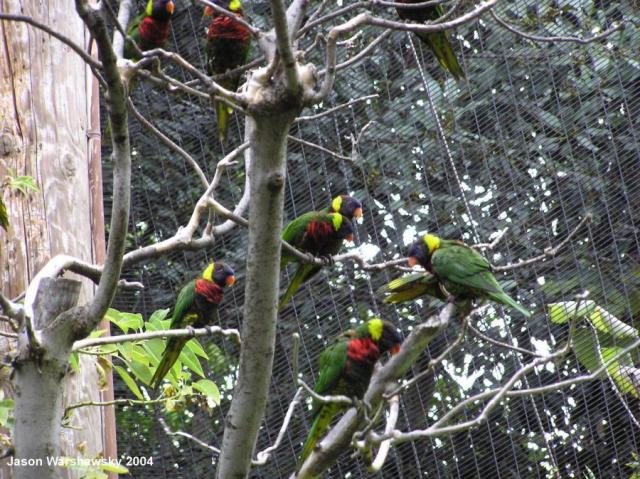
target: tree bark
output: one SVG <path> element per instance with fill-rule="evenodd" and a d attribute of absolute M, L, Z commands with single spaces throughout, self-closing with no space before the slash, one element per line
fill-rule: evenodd
<path fill-rule="evenodd" d="M 275 107 L 272 114 L 255 112 L 246 122 L 246 133 L 251 145 L 248 151 L 250 162 L 250 196 L 249 229 L 242 342 L 239 365 L 238 381 L 234 390 L 233 400 L 227 417 L 217 475 L 219 479 L 245 478 L 248 474 L 260 424 L 265 410 L 271 378 L 275 343 L 279 283 L 281 243 L 280 235 L 282 226 L 287 133 L 293 120 L 301 108 L 299 104 L 283 101 L 279 110 Z"/>

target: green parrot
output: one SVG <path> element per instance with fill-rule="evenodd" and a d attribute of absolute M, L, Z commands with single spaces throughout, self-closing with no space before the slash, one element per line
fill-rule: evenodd
<path fill-rule="evenodd" d="M 344 240 L 353 241 L 354 228 L 350 220 L 339 213 L 327 213 L 313 211 L 302 215 L 290 222 L 283 231 L 282 239 L 299 250 L 309 253 L 315 256 L 331 256 L 338 253 Z M 287 304 L 303 282 L 307 281 L 322 269 L 320 265 L 306 264 L 299 264 L 294 276 L 285 292 L 281 298 L 278 307 L 280 309 Z M 297 261 L 296 257 L 283 251 L 280 264 L 281 270 L 290 262 Z"/>
<path fill-rule="evenodd" d="M 170 21 L 175 8 L 175 4 L 173 0 L 149 0 L 144 11 L 130 22 L 127 28 L 127 33 L 136 43 L 142 51 L 151 50 L 155 48 L 163 48 L 167 43 L 170 33 L 171 28 Z M 132 43 L 127 40 L 124 50 L 124 57 L 128 59 L 139 60 Z"/>
<path fill-rule="evenodd" d="M 249 29 L 239 23 L 233 21 L 231 14 L 243 19 L 243 8 L 240 0 L 214 0 L 215 4 L 229 11 L 229 15 L 222 14 L 208 6 L 204 10 L 204 17 L 213 17 L 207 32 L 205 48 L 206 58 L 206 67 L 209 75 L 222 74 L 246 64 L 250 53 L 251 33 Z M 228 120 L 232 111 L 225 103 L 219 101 L 214 103 L 218 126 L 218 135 L 221 142 L 225 142 L 228 125 Z M 225 88 L 235 92 L 238 88 L 242 74 L 238 73 L 228 78 L 221 79 L 218 83 Z"/>
<path fill-rule="evenodd" d="M 323 211 L 327 213 L 340 213 L 351 221 L 354 219 L 359 219 L 363 214 L 363 210 L 362 203 L 357 199 L 347 195 L 339 195 L 334 198 L 329 206 Z"/>
<path fill-rule="evenodd" d="M 378 294 L 385 295 L 384 303 L 392 304 L 410 301 L 424 295 L 428 295 L 446 302 L 447 297 L 440 286 L 437 278 L 429 272 L 415 272 L 395 279 L 378 289 Z"/>
<path fill-rule="evenodd" d="M 0 199 L 0 226 L 7 231 L 8 231 L 9 223 L 9 219 L 7 209 L 1 197 Z"/>
<path fill-rule="evenodd" d="M 491 271 L 491 265 L 481 254 L 460 241 L 442 239 L 434 235 L 427 234 L 421 239 L 414 243 L 409 250 L 408 266 L 419 264 L 429 272 L 436 276 L 446 291 L 458 299 L 465 299 L 486 298 L 515 309 L 527 317 L 531 316 L 530 312 L 506 294 Z"/>
<path fill-rule="evenodd" d="M 223 298 L 223 287 L 232 286 L 235 282 L 234 270 L 222 262 L 215 262 L 208 265 L 199 278 L 193 280 L 186 284 L 178 294 L 171 321 L 170 329 L 180 329 L 190 327 L 202 327 L 210 325 L 215 319 L 215 314 L 219 305 Z M 167 339 L 165 351 L 150 383 L 151 388 L 156 389 L 164 377 L 169 371 L 179 356 L 184 346 L 191 338 L 187 337 L 176 337 Z"/>
<path fill-rule="evenodd" d="M 425 33 L 415 33 L 432 51 L 434 55 L 442 67 L 453 75 L 458 81 L 465 77 L 464 72 L 459 64 L 454 52 L 446 30 L 444 31 Z M 443 5 L 437 5 L 420 8 L 397 8 L 396 10 L 400 18 L 419 23 L 436 20 L 444 14 Z M 398 0 L 402 3 L 420 3 L 424 0 Z"/>
<path fill-rule="evenodd" d="M 358 326 L 351 334 L 338 336 L 331 345 L 322 352 L 319 358 L 319 375 L 313 391 L 321 395 L 341 395 L 361 399 L 366 391 L 370 381 L 374 366 L 382 354 L 388 351 L 394 354 L 398 352 L 403 340 L 393 324 L 378 318 L 374 318 Z M 297 464 L 297 471 L 311 453 L 320 438 L 327 429 L 335 415 L 345 408 L 344 405 L 333 403 L 324 404 L 314 400 L 312 404 L 312 412 L 313 422 Z"/>

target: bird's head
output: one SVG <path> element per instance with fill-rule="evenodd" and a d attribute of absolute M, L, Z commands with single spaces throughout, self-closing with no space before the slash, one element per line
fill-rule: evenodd
<path fill-rule="evenodd" d="M 233 286 L 235 282 L 235 277 L 233 269 L 221 261 L 209 264 L 202 274 L 202 278 L 208 281 L 211 281 L 221 287 L 229 286 Z"/>
<path fill-rule="evenodd" d="M 168 21 L 174 13 L 175 8 L 175 4 L 173 0 L 150 0 L 147 6 L 146 10 L 146 14 L 156 20 L 161 21 Z"/>
<path fill-rule="evenodd" d="M 347 195 L 339 195 L 332 200 L 329 211 L 333 213 L 339 213 L 341 214 L 350 220 L 359 219 L 363 214 L 363 207 L 361 202 L 355 198 Z"/>
<path fill-rule="evenodd" d="M 220 7 L 235 13 L 242 13 L 242 4 L 240 0 L 227 0 L 229 1 L 221 0 L 211 0 L 211 2 Z M 205 6 L 203 14 L 203 17 L 210 17 L 221 14 L 209 6 Z"/>
<path fill-rule="evenodd" d="M 331 220 L 335 231 L 340 239 L 345 239 L 348 241 L 353 241 L 354 236 L 354 229 L 353 225 L 350 220 L 339 213 L 330 213 Z"/>
<path fill-rule="evenodd" d="M 422 238 L 411 245 L 408 252 L 408 262 L 409 266 L 415 266 L 417 263 L 424 267 L 428 264 L 432 254 L 440 247 L 441 241 L 439 237 L 430 234 L 426 234 Z"/>
<path fill-rule="evenodd" d="M 395 355 L 400 349 L 403 339 L 395 326 L 391 322 L 377 318 L 372 318 L 356 329 L 356 335 L 359 337 L 369 337 L 377 344 L 381 354 L 388 351 Z"/>

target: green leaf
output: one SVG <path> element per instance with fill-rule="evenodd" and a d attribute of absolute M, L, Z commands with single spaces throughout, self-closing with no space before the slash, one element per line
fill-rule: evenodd
<path fill-rule="evenodd" d="M 183 348 L 180 355 L 180 361 L 189 369 L 193 371 L 200 376 L 204 378 L 205 376 L 204 372 L 199 361 L 196 356 L 192 351 L 187 348 Z"/>
<path fill-rule="evenodd" d="M 3 399 L 5 400 L 0 400 L 0 408 L 9 409 L 13 409 L 15 406 L 15 401 L 12 399 Z"/>
<path fill-rule="evenodd" d="M 149 367 L 146 363 L 135 360 L 133 360 L 128 363 L 129 368 L 133 371 L 132 372 L 144 383 L 148 385 L 152 377 L 151 369 Z"/>
<path fill-rule="evenodd" d="M 73 369 L 76 373 L 80 373 L 79 361 L 78 352 L 72 352 L 70 355 L 69 361 Z"/>
<path fill-rule="evenodd" d="M 120 366 L 114 365 L 115 370 L 117 371 L 119 375 L 125 383 L 137 398 L 141 400 L 145 400 L 138 386 L 132 377 L 128 373 L 125 369 Z"/>
<path fill-rule="evenodd" d="M 220 404 L 221 395 L 219 389 L 216 384 L 212 381 L 208 379 L 202 379 L 193 383 L 192 385 L 195 390 L 199 391 L 205 395 L 205 396 L 213 401 L 214 405 Z"/>
<path fill-rule="evenodd" d="M 156 323 L 160 322 L 166 318 L 170 310 L 171 309 L 159 309 L 161 310 L 156 310 L 150 317 L 148 321 L 148 323 L 156 324 Z"/>
<path fill-rule="evenodd" d="M 143 320 L 141 315 L 137 313 L 120 312 L 110 307 L 104 317 L 114 324 L 126 334 L 128 333 L 129 329 L 140 330 L 143 324 Z"/>
<path fill-rule="evenodd" d="M 208 360 L 209 358 L 207 354 L 195 337 L 186 343 L 186 347 L 190 350 L 196 355 Z"/>
<path fill-rule="evenodd" d="M 165 341 L 159 338 L 154 338 L 144 342 L 142 346 L 148 354 L 149 359 L 152 365 L 157 366 L 159 363 L 163 352 L 165 348 Z"/>
<path fill-rule="evenodd" d="M 30 176 L 23 175 L 19 176 L 11 176 L 7 175 L 8 183 L 9 188 L 14 189 L 20 191 L 23 195 L 27 196 L 31 190 L 33 192 L 38 192 L 38 187 L 36 182 L 34 178 Z"/>
<path fill-rule="evenodd" d="M 98 465 L 100 469 L 106 472 L 112 472 L 118 474 L 129 474 L 129 470 L 125 467 L 124 466 L 112 463 L 106 463 Z"/>

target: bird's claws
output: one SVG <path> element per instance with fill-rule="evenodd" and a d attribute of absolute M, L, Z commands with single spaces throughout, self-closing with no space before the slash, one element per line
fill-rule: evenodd
<path fill-rule="evenodd" d="M 191 337 L 195 337 L 196 335 L 195 329 L 191 326 L 190 325 L 186 327 L 186 328 L 189 333 L 189 334 Z"/>
<path fill-rule="evenodd" d="M 328 255 L 324 256 L 321 256 L 320 258 L 326 266 L 332 266 L 336 263 L 335 262 L 332 256 Z"/>

